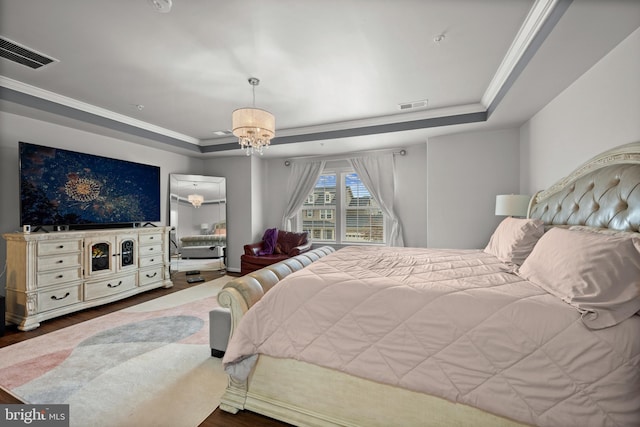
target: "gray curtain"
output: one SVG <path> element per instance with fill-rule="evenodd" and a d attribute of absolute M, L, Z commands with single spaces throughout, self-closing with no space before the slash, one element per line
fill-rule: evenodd
<path fill-rule="evenodd" d="M 292 221 L 303 205 L 307 197 L 314 187 L 325 166 L 326 161 L 299 162 L 293 162 L 287 187 L 287 192 L 289 199 L 282 221 L 282 229 L 288 231 L 292 231 Z"/>
<path fill-rule="evenodd" d="M 349 159 L 349 161 L 362 182 L 367 188 L 386 216 L 388 220 L 388 226 L 386 229 L 386 238 L 387 246 L 404 246 L 401 224 L 394 210 L 395 182 L 395 165 L 394 156 L 392 153 L 353 158 Z"/>

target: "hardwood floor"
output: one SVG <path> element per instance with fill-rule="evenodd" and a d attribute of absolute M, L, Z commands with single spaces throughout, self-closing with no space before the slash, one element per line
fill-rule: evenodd
<path fill-rule="evenodd" d="M 126 299 L 101 306 L 87 309 L 57 318 L 43 321 L 39 327 L 32 331 L 24 332 L 17 330 L 16 325 L 7 325 L 4 336 L 0 337 L 0 348 L 36 337 L 69 326 L 147 301 L 200 284 L 190 284 L 186 282 L 187 277 L 184 272 L 179 272 L 172 275 L 173 287 L 169 289 L 160 288 L 136 295 Z M 242 411 L 235 415 L 217 409 L 198 427 L 281 427 L 290 425 L 247 411 Z M 3 390 L 0 390 L 0 403 L 5 404 L 22 402 Z M 221 277 L 222 273 L 214 271 L 202 271 L 200 275 L 207 281 Z"/>

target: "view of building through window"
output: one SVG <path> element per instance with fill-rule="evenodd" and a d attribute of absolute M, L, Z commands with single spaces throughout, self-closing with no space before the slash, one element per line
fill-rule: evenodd
<path fill-rule="evenodd" d="M 303 231 L 307 231 L 313 240 L 342 242 L 343 243 L 384 243 L 384 216 L 380 208 L 355 172 L 339 174 L 324 174 L 320 176 L 314 188 L 303 205 L 301 213 L 302 227 Z"/>

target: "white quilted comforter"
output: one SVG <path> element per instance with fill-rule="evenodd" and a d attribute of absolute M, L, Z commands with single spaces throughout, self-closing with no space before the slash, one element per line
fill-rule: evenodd
<path fill-rule="evenodd" d="M 616 326 L 600 330 L 587 329 L 574 308 L 508 271 L 508 267 L 492 256 L 477 250 L 438 250 L 405 248 L 347 247 L 321 259 L 306 268 L 286 277 L 273 288 L 246 314 L 232 338 L 223 361 L 228 372 L 239 379 L 246 375 L 255 354 L 297 359 L 385 383 L 446 398 L 527 423 L 542 426 L 640 426 L 640 316 L 636 315 Z"/>

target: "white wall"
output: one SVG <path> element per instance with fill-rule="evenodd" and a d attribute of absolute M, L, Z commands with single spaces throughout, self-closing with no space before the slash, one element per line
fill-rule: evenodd
<path fill-rule="evenodd" d="M 395 210 L 401 221 L 403 229 L 403 238 L 406 247 L 428 247 L 427 231 L 427 142 L 422 143 L 406 147 L 407 154 L 403 156 L 395 156 L 396 178 L 396 185 Z"/>
<path fill-rule="evenodd" d="M 264 158 L 257 156 L 251 156 L 251 216 L 252 220 L 250 225 L 253 238 L 244 243 L 252 243 L 260 240 L 264 233 L 264 231 L 267 227 L 266 222 L 267 215 L 270 204 L 270 199 L 271 193 L 268 184 L 267 169 L 267 165 Z"/>
<path fill-rule="evenodd" d="M 425 165 L 426 157 L 426 148 L 425 143 L 406 146 L 407 155 L 403 156 L 396 155 L 396 193 L 395 208 L 404 228 L 404 235 L 405 245 L 415 247 L 426 246 L 426 169 Z M 259 239 L 266 228 L 271 227 L 282 228 L 282 219 L 288 200 L 288 196 L 286 192 L 290 171 L 290 167 L 285 166 L 284 159 L 269 159 L 264 162 L 263 169 L 264 176 L 263 185 L 264 196 L 263 203 L 263 225 L 254 237 Z"/>
<path fill-rule="evenodd" d="M 266 229 L 275 227 L 282 228 L 282 220 L 288 201 L 288 197 L 287 190 L 290 168 L 284 165 L 284 159 L 269 159 L 264 162 L 264 185 L 265 197 L 264 202 L 265 206 L 264 213 L 263 230 L 253 237 L 259 240 Z"/>
<path fill-rule="evenodd" d="M 640 28 L 628 37 L 521 127 L 521 189 L 531 193 L 548 187 L 594 156 L 611 148 L 640 140 Z"/>
<path fill-rule="evenodd" d="M 19 162 L 18 141 L 65 149 L 158 166 L 161 168 L 161 225 L 168 224 L 168 177 L 170 173 L 200 173 L 203 165 L 203 160 L 177 154 L 75 129 L 4 112 L 0 112 L 0 177 L 2 184 L 0 188 L 0 233 L 19 231 Z M 3 241 L 0 247 L 0 261 L 4 267 L 6 259 L 6 246 Z M 2 295 L 4 295 L 5 277 L 2 275 L 1 282 Z"/>
<path fill-rule="evenodd" d="M 428 247 L 437 248 L 484 248 L 496 226 L 504 218 L 495 216 L 495 195 L 519 193 L 519 137 L 517 129 L 496 131 L 473 132 L 430 138 L 427 144 L 427 184 L 428 202 L 427 217 Z"/>
<path fill-rule="evenodd" d="M 418 143 L 406 147 L 407 154 L 403 156 L 396 155 L 396 211 L 402 223 L 405 246 L 416 247 L 480 248 L 484 247 L 501 218 L 494 216 L 495 198 L 497 194 L 517 193 L 519 188 L 519 142 L 517 129 L 468 133 L 430 139 L 428 143 Z M 262 226 L 254 229 L 255 233 L 253 241 L 259 239 L 266 227 L 280 227 L 287 202 L 286 189 L 290 171 L 282 159 L 268 159 L 262 165 L 263 180 L 267 183 L 263 188 Z"/>
<path fill-rule="evenodd" d="M 253 241 L 252 208 L 252 192 L 255 191 L 252 187 L 251 157 L 227 157 L 206 159 L 203 171 L 204 175 L 226 177 L 227 213 L 227 267 L 230 272 L 240 272 L 240 257 L 243 252 L 243 245 Z"/>

